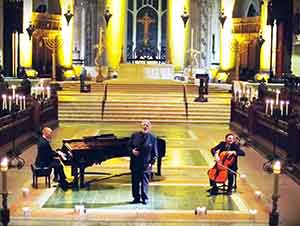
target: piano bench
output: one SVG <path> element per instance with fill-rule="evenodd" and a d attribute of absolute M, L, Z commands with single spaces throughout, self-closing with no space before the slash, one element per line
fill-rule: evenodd
<path fill-rule="evenodd" d="M 32 176 L 33 181 L 32 185 L 34 188 L 38 188 L 38 178 L 40 177 L 44 177 L 45 179 L 45 185 L 49 187 L 50 189 L 51 185 L 50 176 L 51 176 L 52 168 L 46 167 L 38 167 L 34 164 L 31 164 Z"/>

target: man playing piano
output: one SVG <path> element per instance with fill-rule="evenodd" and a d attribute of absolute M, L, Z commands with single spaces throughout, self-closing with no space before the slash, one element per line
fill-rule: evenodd
<path fill-rule="evenodd" d="M 133 133 L 129 141 L 128 145 L 130 153 L 130 168 L 131 172 L 132 194 L 134 199 L 131 203 L 135 204 L 141 202 L 146 205 L 149 199 L 148 194 L 148 187 L 150 175 L 152 169 L 152 165 L 154 164 L 157 157 L 157 139 L 155 135 L 150 132 L 151 124 L 149 120 L 143 120 L 141 123 L 142 131 Z"/>
<path fill-rule="evenodd" d="M 69 188 L 69 184 L 66 179 L 65 172 L 64 174 L 63 166 L 60 161 L 58 157 L 59 153 L 52 150 L 51 146 L 50 145 L 50 141 L 52 137 L 52 129 L 47 127 L 44 127 L 42 131 L 42 135 L 39 139 L 37 146 L 38 147 L 38 151 L 37 156 L 35 162 L 36 167 L 50 167 L 54 169 L 54 174 L 59 183 L 60 187 L 65 191 Z"/>

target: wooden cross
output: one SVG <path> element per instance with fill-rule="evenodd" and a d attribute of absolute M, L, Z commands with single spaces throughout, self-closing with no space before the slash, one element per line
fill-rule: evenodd
<path fill-rule="evenodd" d="M 147 11 L 144 16 L 140 19 L 136 20 L 140 23 L 143 23 L 144 25 L 144 45 L 146 46 L 148 44 L 149 38 L 149 27 L 151 23 L 155 23 L 155 19 L 154 21 L 150 16 L 149 18 Z"/>

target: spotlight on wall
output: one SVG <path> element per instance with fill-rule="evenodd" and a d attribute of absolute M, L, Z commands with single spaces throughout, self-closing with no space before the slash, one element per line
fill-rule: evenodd
<path fill-rule="evenodd" d="M 190 16 L 187 11 L 185 7 L 183 13 L 181 16 L 182 20 L 183 20 L 184 26 L 185 27 L 190 17 Z"/>
<path fill-rule="evenodd" d="M 225 22 L 227 18 L 228 17 L 224 14 L 224 10 L 223 8 L 219 17 L 219 20 L 221 24 L 222 28 L 223 28 Z"/>
<path fill-rule="evenodd" d="M 67 22 L 67 24 L 68 26 L 71 19 L 72 19 L 73 15 L 70 10 L 69 8 L 67 12 L 67 13 L 64 14 L 65 17 Z"/>
<path fill-rule="evenodd" d="M 106 21 L 106 25 L 108 25 L 109 21 L 112 16 L 112 14 L 109 9 L 110 8 L 106 8 L 104 15 L 105 21 Z"/>
<path fill-rule="evenodd" d="M 29 40 L 31 40 L 33 33 L 35 30 L 35 28 L 31 21 L 30 22 L 30 23 L 28 27 L 26 29 L 27 32 L 29 37 Z"/>

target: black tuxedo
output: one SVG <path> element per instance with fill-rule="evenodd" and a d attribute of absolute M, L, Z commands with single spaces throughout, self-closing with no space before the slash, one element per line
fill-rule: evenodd
<path fill-rule="evenodd" d="M 151 166 L 154 164 L 157 157 L 157 140 L 156 136 L 150 133 L 137 132 L 131 135 L 128 146 L 130 153 L 130 167 L 132 178 L 132 194 L 135 200 L 140 200 L 141 197 L 144 200 L 148 200 L 148 187 L 150 175 L 152 168 Z M 135 148 L 140 152 L 138 156 L 133 155 L 132 150 Z M 140 192 L 141 189 L 141 194 Z"/>
<path fill-rule="evenodd" d="M 58 155 L 55 151 L 53 151 L 48 140 L 41 136 L 38 141 L 37 145 L 38 149 L 38 151 L 35 163 L 36 167 L 50 167 L 54 169 L 54 174 L 56 178 L 57 176 L 61 187 L 65 190 L 67 187 L 67 183 L 65 174 L 62 165 L 59 160 L 60 159 L 54 158 L 59 156 Z"/>

